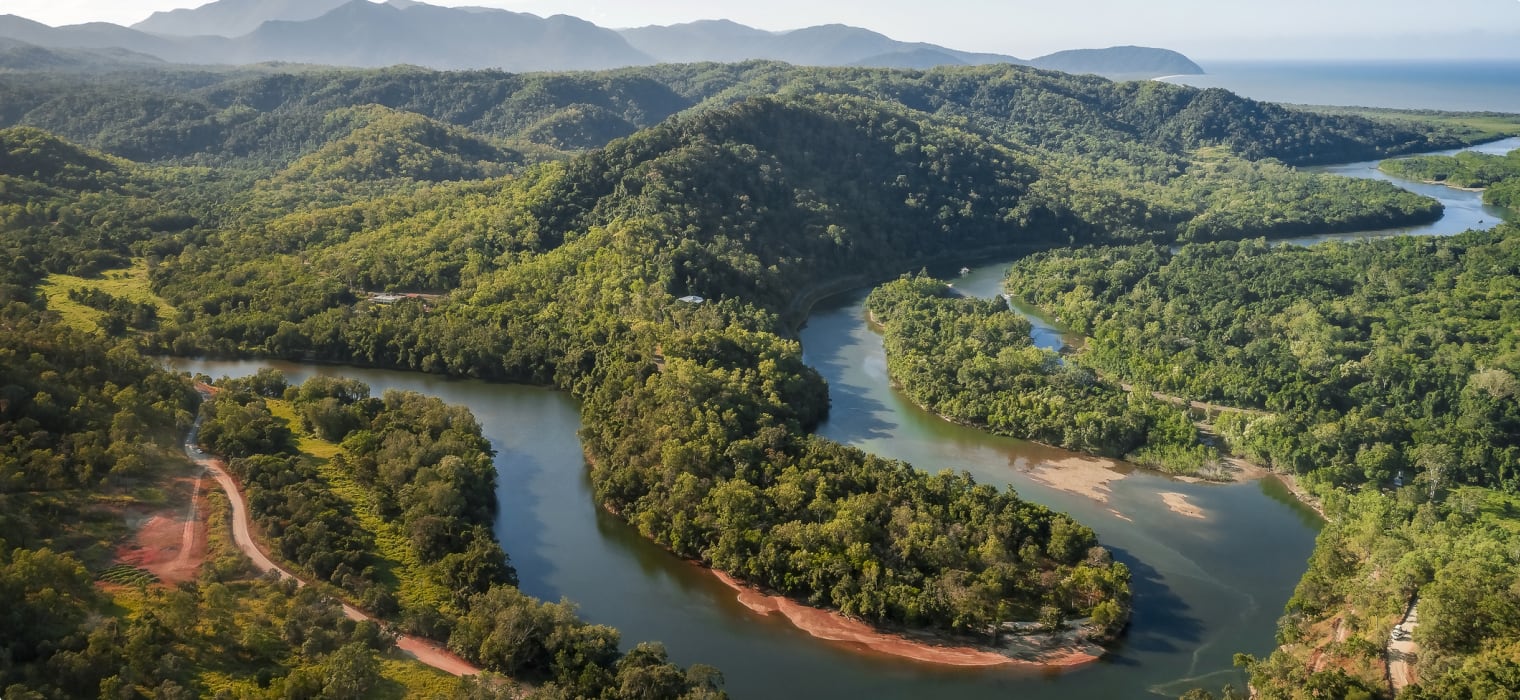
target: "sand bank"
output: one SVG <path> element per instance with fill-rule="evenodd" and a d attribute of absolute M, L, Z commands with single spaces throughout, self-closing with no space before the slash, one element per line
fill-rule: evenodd
<path fill-rule="evenodd" d="M 1031 468 L 1028 473 L 1031 478 L 1054 489 L 1088 497 L 1101 503 L 1107 503 L 1112 492 L 1109 484 L 1126 478 L 1126 473 L 1113 468 L 1118 465 L 1114 461 L 1092 458 L 1072 457 L 1065 459 L 1042 463 Z"/>
<path fill-rule="evenodd" d="M 737 599 L 742 605 L 759 614 L 780 613 L 799 629 L 817 638 L 858 645 L 873 652 L 935 664 L 964 667 L 983 667 L 1017 665 L 1044 668 L 1070 668 L 1097 661 L 1100 656 L 1090 653 L 1086 645 L 1072 645 L 1049 649 L 1010 650 L 1006 653 L 969 646 L 954 646 L 934 644 L 876 630 L 871 626 L 836 613 L 804 605 L 785 597 L 768 595 L 720 571 L 710 570 L 713 575 L 737 592 Z"/>
<path fill-rule="evenodd" d="M 1178 514 L 1187 517 L 1197 519 L 1206 519 L 1205 511 L 1190 502 L 1184 494 L 1172 492 L 1163 492 L 1160 496 L 1169 509 Z"/>

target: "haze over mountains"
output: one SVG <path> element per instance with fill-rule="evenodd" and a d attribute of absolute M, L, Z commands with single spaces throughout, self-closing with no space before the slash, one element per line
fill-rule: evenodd
<path fill-rule="evenodd" d="M 1123 47 L 1062 52 L 1028 61 L 1005 55 L 966 52 L 926 43 L 901 42 L 867 29 L 835 24 L 781 32 L 765 31 L 724 20 L 613 30 L 567 15 L 545 17 L 490 8 L 448 8 L 407 0 L 377 3 L 366 0 L 220 0 L 198 8 L 157 13 L 130 28 L 98 22 L 56 28 L 12 15 L 0 15 L 1 69 L 97 68 L 105 57 L 120 55 L 126 64 L 157 60 L 184 64 L 235 65 L 276 61 L 360 67 L 412 64 L 437 69 L 497 68 L 512 71 L 596 70 L 671 62 L 775 60 L 801 65 L 882 67 L 924 69 L 938 66 L 1008 63 L 1123 78 L 1202 73 L 1202 69 L 1182 54 L 1162 49 Z"/>

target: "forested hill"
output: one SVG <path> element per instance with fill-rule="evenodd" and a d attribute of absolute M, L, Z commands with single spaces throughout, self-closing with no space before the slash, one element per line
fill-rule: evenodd
<path fill-rule="evenodd" d="M 350 133 L 303 157 L 281 172 L 280 178 L 297 180 L 344 180 L 357 181 L 399 178 L 427 181 L 480 179 L 504 174 L 525 160 L 524 156 L 458 129 L 413 113 L 401 112 L 376 105 L 334 111 L 327 117 L 327 123 L 351 129 Z"/>
<path fill-rule="evenodd" d="M 563 150 L 594 149 L 683 112 L 716 108 L 762 95 L 819 93 L 863 96 L 968 124 L 1009 141 L 1061 151 L 1144 161 L 1163 169 L 1174 168 L 1178 152 L 1204 145 L 1222 145 L 1247 158 L 1273 157 L 1290 163 L 1361 159 L 1462 144 L 1459 138 L 1363 118 L 1295 112 L 1216 89 L 1204 90 L 1154 82 L 1123 83 L 1007 65 L 904 71 L 856 68 L 799 68 L 777 63 L 669 65 L 598 73 L 516 75 L 489 71 L 442 73 L 413 68 L 360 71 L 313 70 L 296 73 L 240 72 L 226 73 L 158 72 L 100 77 L 59 75 L 0 75 L 0 126 L 32 125 L 133 160 L 225 164 L 236 159 L 280 166 L 338 136 L 326 116 L 334 110 L 372 104 L 418 114 L 486 137 L 521 140 Z"/>

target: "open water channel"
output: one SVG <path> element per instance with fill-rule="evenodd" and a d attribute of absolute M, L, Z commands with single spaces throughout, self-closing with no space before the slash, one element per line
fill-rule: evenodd
<path fill-rule="evenodd" d="M 760 616 L 735 602 L 735 593 L 704 571 L 643 540 L 631 527 L 595 506 L 577 434 L 580 416 L 572 398 L 549 390 L 393 371 L 261 361 L 168 360 L 175 370 L 241 377 L 268 366 L 283 370 L 294 383 L 321 373 L 366 381 L 377 394 L 388 389 L 415 390 L 472 409 L 497 452 L 501 513 L 495 529 L 527 593 L 548 600 L 574 600 L 586 620 L 619 628 L 626 646 L 645 640 L 663 641 L 678 664 L 707 663 L 722 669 L 731 695 L 741 698 L 1058 698 L 1176 696 L 1194 686 L 1244 685 L 1230 661 L 1235 652 L 1270 653 L 1277 619 L 1303 570 L 1320 522 L 1274 478 L 1225 485 L 1186 483 L 1122 465 L 1107 469 L 1073 453 L 956 426 L 918 408 L 889 386 L 880 336 L 868 325 L 863 308 L 864 289 L 818 304 L 801 334 L 807 360 L 828 379 L 833 404 L 830 419 L 818 431 L 826 437 L 930 470 L 965 470 L 984 483 L 1011 486 L 1026 498 L 1066 512 L 1092 527 L 1133 573 L 1134 617 L 1126 636 L 1101 663 L 1058 674 L 1011 668 L 958 670 L 887 657 L 812 638 L 778 616 Z M 1405 230 L 1333 236 L 1448 234 L 1496 223 L 1503 211 L 1482 207 L 1479 194 L 1399 181 L 1400 185 L 1440 198 L 1448 208 L 1441 223 Z M 954 283 L 966 295 L 996 296 L 1007 261 L 964 261 L 975 269 Z M 1051 485 L 1051 464 L 1111 477 L 1094 497 Z M 1179 494 L 1203 512 L 1200 519 L 1167 508 L 1162 493 Z M 1055 347 L 1062 336 L 1051 324 L 1036 319 L 1036 341 Z M 1383 178 L 1368 163 L 1325 168 L 1343 175 Z M 1520 138 L 1483 147 L 1494 153 L 1520 147 Z"/>

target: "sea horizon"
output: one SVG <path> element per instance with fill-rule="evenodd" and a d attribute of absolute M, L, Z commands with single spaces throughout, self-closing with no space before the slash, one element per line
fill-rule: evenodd
<path fill-rule="evenodd" d="M 1520 113 L 1520 59 L 1498 60 L 1389 59 L 1383 60 L 1198 60 L 1205 75 L 1167 76 L 1157 80 L 1203 88 L 1220 87 L 1253 99 L 1283 103 L 1470 112 Z"/>

